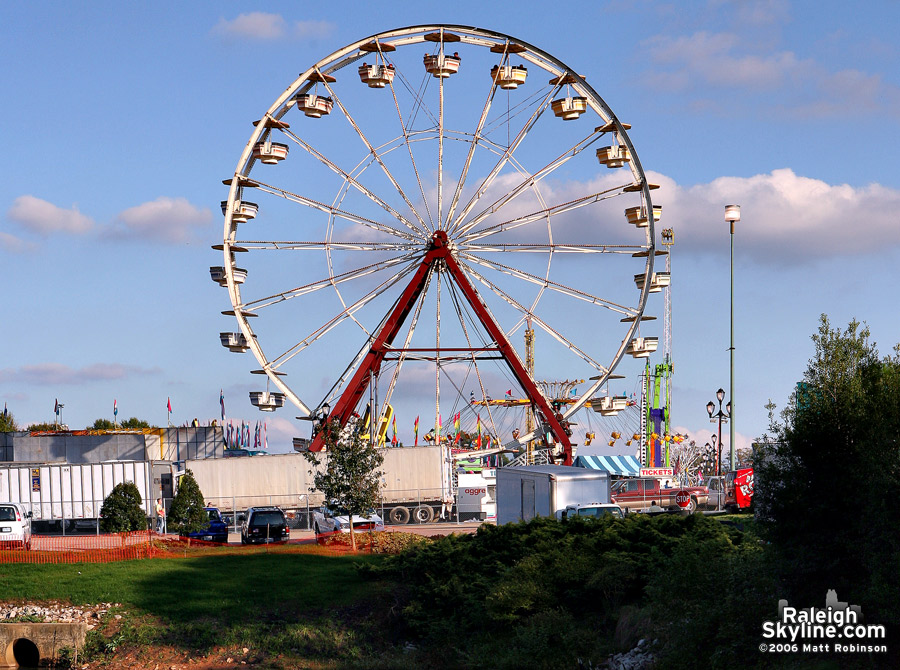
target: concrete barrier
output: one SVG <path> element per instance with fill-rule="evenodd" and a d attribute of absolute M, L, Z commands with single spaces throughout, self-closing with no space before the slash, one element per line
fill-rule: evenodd
<path fill-rule="evenodd" d="M 34 667 L 57 658 L 60 650 L 65 647 L 79 649 L 84 645 L 87 628 L 86 623 L 0 623 L 0 667 L 15 668 L 21 666 Z"/>

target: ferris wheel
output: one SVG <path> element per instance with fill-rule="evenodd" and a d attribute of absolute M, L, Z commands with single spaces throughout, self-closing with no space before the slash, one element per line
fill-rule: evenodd
<path fill-rule="evenodd" d="M 644 358 L 657 348 L 657 338 L 640 334 L 648 295 L 667 283 L 665 273 L 654 273 L 654 224 L 660 213 L 627 130 L 580 73 L 538 48 L 498 32 L 453 25 L 430 25 L 388 31 L 354 42 L 306 68 L 259 118 L 237 162 L 223 210 L 223 265 L 209 268 L 213 279 L 227 289 L 238 332 L 221 333 L 222 344 L 234 352 L 252 351 L 268 389 L 251 393 L 251 402 L 266 411 L 290 404 L 314 423 L 311 450 L 322 448 L 315 427 L 326 418 L 345 424 L 354 413 L 385 417 L 379 409 L 403 397 L 441 431 L 442 408 L 472 392 L 483 398 L 513 388 L 530 402 L 537 422 L 534 431 L 516 438 L 521 445 L 537 437 L 556 442 L 562 461 L 571 462 L 568 418 L 590 401 L 625 355 Z M 522 352 L 521 337 L 533 328 L 541 342 L 539 364 L 554 373 L 590 378 L 564 411 L 554 410 L 535 380 L 543 373 Z"/>

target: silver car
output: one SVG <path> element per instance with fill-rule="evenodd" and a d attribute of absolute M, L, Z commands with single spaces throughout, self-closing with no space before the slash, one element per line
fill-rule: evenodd
<path fill-rule="evenodd" d="M 32 514 L 29 510 L 27 513 L 20 503 L 0 503 L 0 547 L 6 548 L 10 547 L 30 549 L 32 535 L 31 520 Z"/>

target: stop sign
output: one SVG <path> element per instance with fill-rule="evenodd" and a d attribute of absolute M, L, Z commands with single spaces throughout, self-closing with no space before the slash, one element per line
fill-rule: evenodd
<path fill-rule="evenodd" d="M 690 493 L 686 490 L 679 490 L 675 496 L 675 500 L 678 506 L 682 508 L 687 507 L 690 503 L 691 498 Z"/>

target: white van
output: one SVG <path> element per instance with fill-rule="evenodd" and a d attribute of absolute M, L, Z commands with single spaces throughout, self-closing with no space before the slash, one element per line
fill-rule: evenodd
<path fill-rule="evenodd" d="M 21 548 L 30 549 L 32 535 L 31 522 L 32 512 L 26 512 L 20 503 L 0 503 L 0 548 Z"/>

